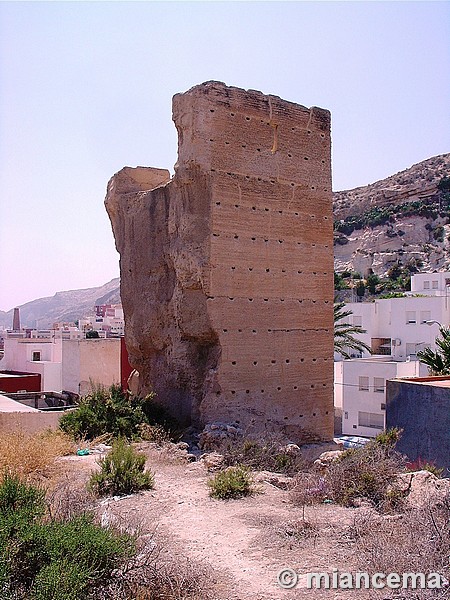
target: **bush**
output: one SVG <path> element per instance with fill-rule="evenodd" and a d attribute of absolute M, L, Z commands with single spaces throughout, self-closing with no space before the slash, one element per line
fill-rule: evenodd
<path fill-rule="evenodd" d="M 101 496 L 109 494 L 127 494 L 146 489 L 152 489 L 154 486 L 154 477 L 152 473 L 144 470 L 145 468 L 146 457 L 138 452 L 122 438 L 118 438 L 113 444 L 112 449 L 107 456 L 99 461 L 100 471 L 92 473 L 89 484 L 89 488 L 96 494 Z"/>
<path fill-rule="evenodd" d="M 210 489 L 210 496 L 217 499 L 235 499 L 253 494 L 252 484 L 252 480 L 249 469 L 244 466 L 229 467 L 225 470 L 219 472 L 207 482 Z"/>
<path fill-rule="evenodd" d="M 90 597 L 88 591 L 94 590 L 109 580 L 115 570 L 135 553 L 135 544 L 130 536 L 119 534 L 111 530 L 102 528 L 94 523 L 92 515 L 84 514 L 66 521 L 44 520 L 45 506 L 44 493 L 37 487 L 21 482 L 17 476 L 6 475 L 0 487 L 0 584 L 3 599 L 26 600 L 84 600 Z"/>
<path fill-rule="evenodd" d="M 305 519 L 305 507 L 322 503 L 327 499 L 330 492 L 328 484 L 325 478 L 315 473 L 298 473 L 294 479 L 290 491 L 290 499 L 293 504 L 302 507 L 302 514 L 303 522 Z"/>
<path fill-rule="evenodd" d="M 353 538 L 357 548 L 355 556 L 359 570 L 372 572 L 419 573 L 439 573 L 449 579 L 450 575 L 449 557 L 450 553 L 450 495 L 437 505 L 427 505 L 405 511 L 399 519 L 393 519 L 367 512 L 357 513 L 354 518 L 354 523 L 349 533 Z M 403 589 L 400 597 L 405 600 L 433 600 L 448 598 L 448 586 L 440 590 L 431 590 Z"/>
<path fill-rule="evenodd" d="M 336 502 L 345 506 L 354 506 L 356 498 L 364 498 L 373 504 L 376 508 L 381 509 L 392 507 L 402 499 L 392 490 L 392 485 L 399 471 L 403 470 L 404 464 L 404 458 L 393 448 L 401 432 L 397 430 L 390 430 L 382 434 L 361 448 L 347 450 L 335 461 L 331 463 L 325 476 L 330 490 L 331 498 Z"/>
<path fill-rule="evenodd" d="M 224 456 L 224 461 L 227 466 L 233 466 L 242 465 L 254 470 L 264 470 L 291 475 L 297 473 L 301 468 L 305 467 L 305 462 L 303 458 L 300 454 L 289 451 L 289 447 L 282 443 L 280 439 L 268 437 L 266 440 L 257 440 L 247 436 L 246 438 L 225 442 L 219 447 L 218 452 Z"/>
<path fill-rule="evenodd" d="M 108 433 L 116 437 L 125 437 L 130 440 L 139 437 L 139 427 L 142 423 L 153 425 L 158 424 L 168 429 L 175 426 L 174 421 L 166 413 L 163 408 L 154 403 L 155 394 L 151 393 L 143 399 L 136 397 L 130 397 L 124 393 L 119 385 L 113 385 L 107 389 L 101 386 L 93 389 L 92 393 L 80 400 L 78 408 L 63 415 L 60 421 L 60 428 L 71 435 L 76 439 L 84 438 L 91 439 Z"/>

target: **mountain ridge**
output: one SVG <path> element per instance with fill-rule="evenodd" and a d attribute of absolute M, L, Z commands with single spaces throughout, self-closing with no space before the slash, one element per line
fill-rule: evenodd
<path fill-rule="evenodd" d="M 36 299 L 19 306 L 22 327 L 38 327 L 44 329 L 51 327 L 56 322 L 71 322 L 77 319 L 92 315 L 96 304 L 115 304 L 120 303 L 120 278 L 116 278 L 98 287 L 60 291 L 51 296 Z M 0 311 L 0 327 L 11 329 L 14 309 L 8 311 Z"/>

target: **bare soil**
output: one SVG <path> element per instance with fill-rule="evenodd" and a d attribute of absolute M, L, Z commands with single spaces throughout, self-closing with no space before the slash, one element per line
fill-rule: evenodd
<path fill-rule="evenodd" d="M 155 486 L 153 490 L 118 499 L 98 500 L 99 513 L 107 520 L 115 517 L 133 527 L 138 524 L 141 533 L 151 533 L 172 557 L 173 561 L 189 559 L 206 567 L 211 573 L 210 596 L 204 596 L 216 600 L 294 600 L 306 598 L 332 600 L 354 598 L 363 600 L 375 597 L 373 591 L 315 590 L 306 588 L 306 572 L 331 572 L 335 568 L 344 573 L 362 570 L 358 560 L 356 545 L 352 538 L 352 527 L 356 516 L 368 508 L 348 509 L 330 504 L 306 508 L 304 524 L 301 508 L 293 506 L 289 498 L 289 492 L 270 483 L 268 474 L 255 475 L 257 491 L 252 497 L 226 501 L 210 499 L 207 481 L 210 476 L 202 461 L 188 463 L 183 455 L 167 448 L 159 449 L 150 444 L 140 444 L 148 458 L 147 465 L 155 474 Z M 65 457 L 60 459 L 71 479 L 79 486 L 83 486 L 92 470 L 96 468 L 97 454 L 81 457 Z M 282 589 L 277 582 L 277 574 L 284 568 L 293 568 L 300 576 L 296 589 Z"/>

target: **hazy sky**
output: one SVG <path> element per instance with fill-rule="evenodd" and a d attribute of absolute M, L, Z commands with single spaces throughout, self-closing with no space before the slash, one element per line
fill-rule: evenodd
<path fill-rule="evenodd" d="M 7 310 L 22 303 L 63 290 L 101 285 L 118 275 L 118 257 L 103 202 L 108 179 L 126 164 L 172 168 L 176 160 L 176 131 L 171 120 L 171 96 L 212 78 L 235 86 L 256 89 L 308 106 L 321 106 L 332 111 L 333 189 L 340 190 L 367 184 L 397 172 L 431 156 L 449 151 L 450 129 L 450 3 L 441 2 L 0 2 L 0 309 Z"/>

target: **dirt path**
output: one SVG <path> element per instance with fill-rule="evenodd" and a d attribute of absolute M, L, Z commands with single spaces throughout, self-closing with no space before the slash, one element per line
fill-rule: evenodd
<path fill-rule="evenodd" d="M 136 523 L 140 519 L 146 529 L 164 537 L 174 560 L 189 558 L 211 566 L 215 576 L 213 598 L 219 600 L 278 600 L 312 598 L 333 600 L 353 597 L 355 593 L 332 590 L 306 590 L 306 577 L 301 577 L 296 589 L 284 590 L 277 583 L 277 575 L 283 568 L 290 567 L 303 574 L 312 571 L 352 570 L 354 548 L 345 537 L 345 531 L 352 522 L 355 512 L 335 506 L 323 506 L 307 509 L 307 520 L 313 523 L 312 535 L 296 535 L 296 528 L 301 518 L 301 511 L 290 504 L 287 492 L 263 481 L 258 484 L 260 492 L 250 497 L 237 500 L 225 501 L 210 499 L 206 482 L 210 476 L 202 462 L 188 463 L 161 456 L 161 451 L 147 450 L 148 464 L 155 473 L 155 489 L 117 501 L 102 502 L 101 511 L 116 515 L 123 521 Z M 95 457 L 89 456 L 69 461 L 87 473 L 95 466 Z M 370 598 L 359 590 L 358 600 Z"/>

